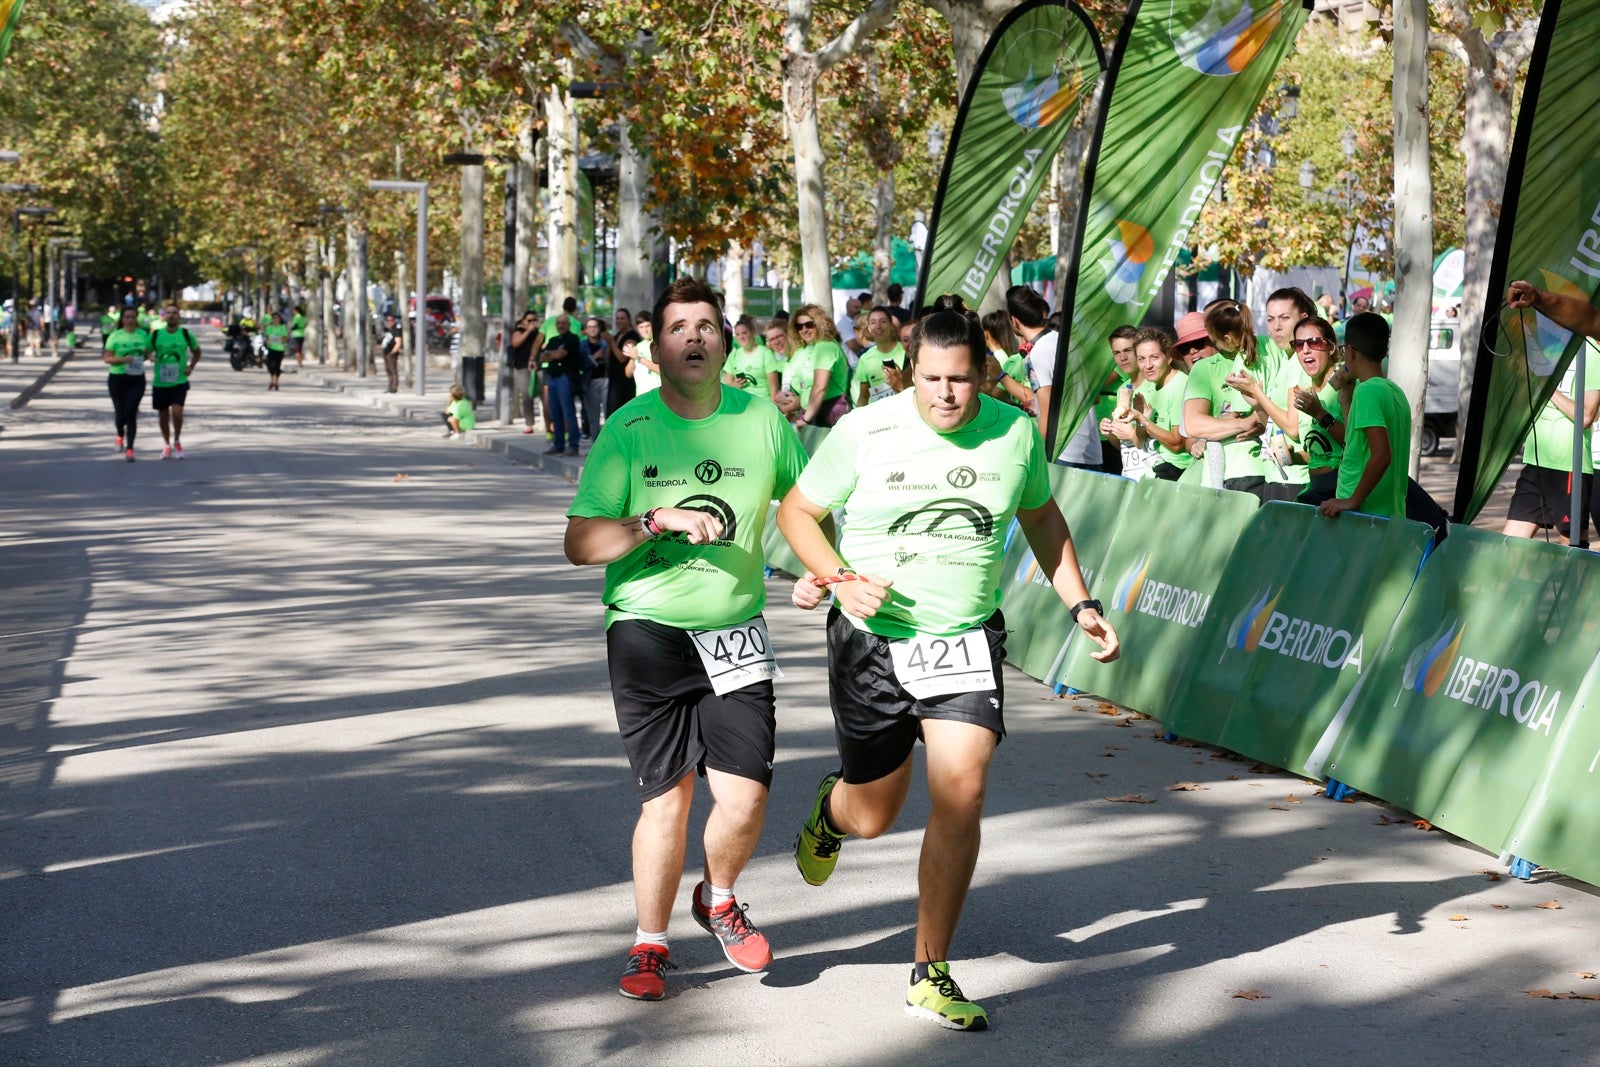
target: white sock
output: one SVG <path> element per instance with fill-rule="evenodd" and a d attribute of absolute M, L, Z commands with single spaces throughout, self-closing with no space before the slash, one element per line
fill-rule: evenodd
<path fill-rule="evenodd" d="M 654 944 L 665 948 L 669 947 L 667 932 L 653 933 L 646 932 L 636 926 L 635 944 Z"/>
<path fill-rule="evenodd" d="M 700 902 L 703 907 L 713 908 L 732 900 L 734 896 L 732 889 L 723 889 L 712 885 L 708 882 L 702 882 L 700 894 Z"/>

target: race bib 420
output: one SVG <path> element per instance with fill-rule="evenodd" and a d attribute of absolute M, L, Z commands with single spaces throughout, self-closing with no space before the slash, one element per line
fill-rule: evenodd
<path fill-rule="evenodd" d="M 920 700 L 961 693 L 995 689 L 993 667 L 987 636 L 982 625 L 948 638 L 920 635 L 910 639 L 890 640 L 889 645 L 895 674 L 902 687 L 913 697 Z"/>
<path fill-rule="evenodd" d="M 777 665 L 764 618 L 759 616 L 746 622 L 717 630 L 688 631 L 704 666 L 715 693 L 722 695 L 762 680 L 782 677 L 782 672 Z"/>

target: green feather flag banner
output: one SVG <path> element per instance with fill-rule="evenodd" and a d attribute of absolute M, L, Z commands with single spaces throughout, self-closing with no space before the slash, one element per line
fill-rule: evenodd
<path fill-rule="evenodd" d="M 1108 337 L 1119 325 L 1138 325 L 1184 247 L 1246 125 L 1250 122 L 1309 13 L 1311 0 L 1135 0 L 1123 23 L 1109 71 L 1104 104 L 1084 180 L 1085 211 L 1060 301 L 1066 352 L 1057 362 L 1051 397 L 1052 450 L 1068 439 L 1089 411 L 1113 366 Z"/>
<path fill-rule="evenodd" d="M 0 36 L 0 62 L 9 54 L 14 34 L 23 9 L 25 0 L 0 0 Z"/>

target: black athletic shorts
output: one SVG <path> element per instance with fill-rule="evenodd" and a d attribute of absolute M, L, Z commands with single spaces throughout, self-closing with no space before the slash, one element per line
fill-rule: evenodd
<path fill-rule="evenodd" d="M 770 786 L 775 748 L 775 703 L 771 680 L 763 680 L 718 697 L 687 631 L 646 620 L 627 619 L 614 622 L 606 631 L 608 666 L 619 729 L 641 803 L 667 793 L 690 772 L 710 768 Z"/>
<path fill-rule="evenodd" d="M 152 405 L 154 410 L 163 410 L 171 406 L 181 407 L 185 405 L 189 387 L 188 383 L 171 386 L 154 386 L 151 391 L 152 395 Z"/>
<path fill-rule="evenodd" d="M 1570 529 L 1571 473 L 1529 464 L 1524 466 L 1516 482 L 1508 512 L 1508 520 L 1530 522 L 1540 529 L 1554 528 L 1563 535 Z M 1592 496 L 1593 475 L 1585 474 L 1582 478 L 1580 505 L 1582 512 L 1587 513 Z"/>
<path fill-rule="evenodd" d="M 927 718 L 971 722 L 1004 737 L 1002 664 L 1005 657 L 1005 623 L 999 610 L 983 623 L 994 668 L 995 689 L 957 694 L 921 701 L 907 693 L 894 674 L 888 639 L 860 630 L 835 606 L 828 615 L 829 691 L 845 782 L 860 785 L 886 777 L 902 765 L 920 736 L 920 719 Z"/>

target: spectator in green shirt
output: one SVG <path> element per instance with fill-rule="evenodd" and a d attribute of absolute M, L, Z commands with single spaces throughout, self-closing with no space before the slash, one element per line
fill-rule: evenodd
<path fill-rule="evenodd" d="M 1410 405 L 1402 390 L 1384 376 L 1383 363 L 1388 357 L 1390 326 L 1380 315 L 1366 311 L 1351 317 L 1345 331 L 1344 355 L 1355 384 L 1347 411 L 1344 451 L 1338 467 L 1337 497 L 1320 504 L 1322 514 L 1333 519 L 1345 511 L 1356 510 L 1385 517 L 1406 516 L 1411 418 Z"/>

